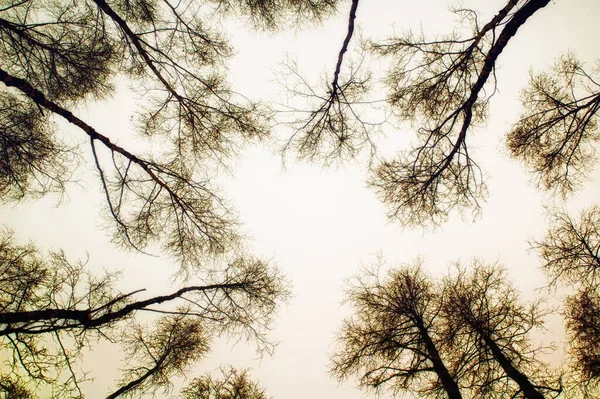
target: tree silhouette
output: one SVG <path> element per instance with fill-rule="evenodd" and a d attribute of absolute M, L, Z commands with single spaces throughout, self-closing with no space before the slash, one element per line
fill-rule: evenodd
<path fill-rule="evenodd" d="M 350 62 L 347 73 L 342 70 L 348 49 L 354 35 L 359 0 L 352 0 L 348 17 L 348 29 L 337 58 L 335 69 L 322 94 L 311 86 L 300 73 L 295 62 L 289 61 L 283 64 L 279 79 L 287 94 L 306 103 L 298 106 L 287 105 L 284 111 L 292 114 L 292 119 L 285 122 L 291 127 L 293 132 L 283 148 L 283 153 L 293 148 L 300 158 L 318 162 L 329 165 L 340 159 L 353 158 L 366 146 L 370 146 L 371 156 L 375 154 L 375 143 L 372 137 L 374 128 L 380 124 L 366 121 L 361 112 L 361 99 L 370 89 L 370 74 L 362 71 L 361 62 Z"/>
<path fill-rule="evenodd" d="M 346 300 L 354 309 L 354 316 L 345 319 L 337 338 L 339 349 L 332 355 L 331 374 L 341 381 L 357 374 L 361 388 L 380 388 L 386 385 L 395 393 L 410 391 L 426 396 L 437 397 L 462 398 L 454 369 L 447 364 L 444 339 L 439 335 L 440 323 L 439 318 L 441 302 L 438 294 L 439 289 L 418 263 L 414 265 L 406 265 L 391 271 L 382 279 L 379 275 L 379 268 L 365 270 L 356 278 L 348 289 Z"/>
<path fill-rule="evenodd" d="M 182 391 L 182 399 L 267 399 L 265 391 L 259 384 L 251 380 L 248 375 L 248 370 L 243 370 L 239 371 L 231 367 L 221 369 L 221 378 L 215 378 L 210 375 L 206 375 L 195 379 L 186 387 Z"/>
<path fill-rule="evenodd" d="M 66 146 L 54 138 L 51 114 L 60 116 L 86 134 L 105 196 L 116 242 L 141 250 L 155 243 L 161 244 L 163 250 L 178 259 L 184 272 L 194 269 L 206 258 L 223 255 L 240 247 L 237 222 L 205 170 L 209 163 L 223 164 L 246 141 L 267 137 L 269 130 L 269 110 L 228 88 L 222 65 L 232 50 L 221 33 L 209 28 L 204 19 L 210 17 L 210 9 L 192 0 L 174 3 L 167 1 L 108 2 L 101 0 L 76 2 L 60 1 L 42 4 L 34 0 L 13 2 L 0 10 L 1 59 L 0 79 L 6 87 L 2 92 L 0 110 L 3 175 L 0 186 L 4 201 L 18 199 L 26 195 L 64 189 L 72 166 L 69 161 L 79 153 L 79 149 Z M 110 96 L 116 77 L 125 76 L 144 93 L 145 107 L 138 114 L 137 126 L 144 136 L 164 142 L 159 153 L 138 154 L 119 145 L 73 113 L 72 108 L 79 102 Z M 291 18 L 315 20 L 334 11 L 335 1 L 326 0 L 307 3 L 289 0 L 269 3 L 215 1 L 214 17 L 220 11 L 246 15 L 257 24 L 272 27 Z"/>
<path fill-rule="evenodd" d="M 507 136 L 507 145 L 513 156 L 524 161 L 531 169 L 537 178 L 539 185 L 548 190 L 554 191 L 564 196 L 578 188 L 592 169 L 591 166 L 595 163 L 594 146 L 598 141 L 597 114 L 600 107 L 600 85 L 593 76 L 584 71 L 582 63 L 572 54 L 566 54 L 557 62 L 551 73 L 542 73 L 531 76 L 529 86 L 522 92 L 522 103 L 525 110 L 520 119 Z M 600 71 L 596 68 L 593 73 L 597 75 Z"/>
<path fill-rule="evenodd" d="M 499 397 L 516 397 L 520 395 L 527 398 L 544 398 L 551 394 L 558 396 L 562 391 L 562 386 L 546 373 L 547 366 L 538 358 L 544 348 L 532 346 L 531 337 L 535 330 L 543 329 L 543 319 L 547 311 L 543 309 L 541 301 L 537 301 L 527 305 L 521 303 L 517 292 L 507 280 L 505 269 L 498 265 L 487 265 L 475 259 L 469 269 L 462 268 L 458 265 L 456 274 L 447 278 L 445 282 L 443 314 L 446 321 L 447 335 L 453 348 L 466 353 L 460 368 L 467 370 L 467 385 L 475 388 L 478 395 L 495 395 Z"/>
<path fill-rule="evenodd" d="M 571 361 L 571 368 L 576 386 L 583 388 L 583 393 L 592 397 L 596 396 L 600 385 L 600 297 L 600 282 L 598 278 L 600 267 L 600 207 L 593 206 L 581 212 L 578 219 L 574 219 L 565 212 L 556 212 L 546 236 L 541 240 L 532 242 L 532 248 L 536 250 L 543 261 L 542 268 L 550 279 L 550 285 L 553 289 L 560 285 L 574 288 L 577 292 L 567 297 L 564 310 Z"/>
<path fill-rule="evenodd" d="M 216 271 L 197 285 L 189 285 L 169 294 L 137 299 L 144 289 L 123 293 L 114 288 L 119 274 L 109 273 L 98 276 L 87 271 L 83 263 L 70 263 L 63 252 L 55 252 L 43 257 L 32 244 L 21 246 L 15 244 L 9 233 L 4 233 L 0 242 L 0 280 L 3 288 L 0 294 L 0 347 L 7 356 L 12 372 L 32 384 L 45 384 L 62 389 L 60 395 L 82 395 L 78 384 L 87 379 L 87 373 L 79 372 L 77 365 L 84 349 L 100 340 L 122 345 L 129 354 L 128 360 L 137 359 L 143 364 L 131 367 L 125 374 L 122 386 L 113 394 L 113 398 L 126 392 L 150 391 L 169 386 L 169 376 L 186 369 L 206 352 L 211 338 L 218 335 L 242 336 L 254 341 L 260 351 L 270 351 L 273 346 L 266 336 L 271 327 L 275 310 L 289 295 L 287 284 L 277 269 L 259 260 L 236 259 L 222 270 Z M 135 320 L 141 312 L 164 315 L 154 323 L 158 326 L 151 334 Z M 70 376 L 63 382 L 62 370 L 68 370 Z"/>
<path fill-rule="evenodd" d="M 311 23 L 335 12 L 337 0 L 230 1 L 108 0 L 4 1 L 0 8 L 0 201 L 4 204 L 38 198 L 50 192 L 66 192 L 80 162 L 89 162 L 97 172 L 99 189 L 103 190 L 114 243 L 140 251 L 159 250 L 176 260 L 178 277 L 183 277 L 186 285 L 165 294 L 142 297 L 142 290 L 123 293 L 115 289 L 119 274 L 93 275 L 82 262 L 71 263 L 61 250 L 44 256 L 32 245 L 16 245 L 7 231 L 0 238 L 0 335 L 2 352 L 6 354 L 10 376 L 0 375 L 2 393 L 27 398 L 29 388 L 49 387 L 55 397 L 82 397 L 80 383 L 89 377 L 79 368 L 82 353 L 100 341 L 123 345 L 131 360 L 111 397 L 170 389 L 169 378 L 203 357 L 213 336 L 230 335 L 252 339 L 260 351 L 270 351 L 274 345 L 267 337 L 277 305 L 289 295 L 288 287 L 276 268 L 246 253 L 236 217 L 212 180 L 220 168 L 228 168 L 228 160 L 248 142 L 267 138 L 271 127 L 270 107 L 251 101 L 231 88 L 227 81 L 225 61 L 234 52 L 218 23 L 222 18 L 243 17 L 256 28 L 273 30 L 285 24 Z M 78 114 L 83 107 L 98 100 L 113 98 L 118 83 L 125 81 L 136 90 L 141 104 L 134 121 L 138 133 L 152 144 L 146 152 L 121 145 L 127 126 L 115 126 L 112 132 L 103 132 Z M 83 136 L 59 132 L 57 120 L 62 119 Z M 152 331 L 148 331 L 138 317 L 143 311 Z"/>
<path fill-rule="evenodd" d="M 531 242 L 532 248 L 537 251 L 543 262 L 542 268 L 551 279 L 552 286 L 560 283 L 572 285 L 577 284 L 596 286 L 600 283 L 598 275 L 600 271 L 600 207 L 595 205 L 581 213 L 579 220 L 575 220 L 565 212 L 557 212 L 553 214 L 552 222 L 543 240 Z"/>
<path fill-rule="evenodd" d="M 542 348 L 532 346 L 530 339 L 534 330 L 543 327 L 544 312 L 539 301 L 527 306 L 521 303 L 515 290 L 506 280 L 504 268 L 496 265 L 488 266 L 476 260 L 468 271 L 459 267 L 458 272 L 438 282 L 425 274 L 420 263 L 390 270 L 382 280 L 378 269 L 364 271 L 347 290 L 347 300 L 353 307 L 354 315 L 344 321 L 338 337 L 338 348 L 332 357 L 331 373 L 338 379 L 346 379 L 354 375 L 358 376 L 360 386 L 366 388 L 380 388 L 387 385 L 393 393 L 413 392 L 425 397 L 455 398 L 468 397 L 513 397 L 544 398 L 558 396 L 562 391 L 561 384 L 539 357 Z"/>
<path fill-rule="evenodd" d="M 488 22 L 481 27 L 476 14 L 473 10 L 456 10 L 472 27 L 472 36 L 462 37 L 456 33 L 433 40 L 412 33 L 380 43 L 373 43 L 372 48 L 380 54 L 393 57 L 394 63 L 386 79 L 390 92 L 390 102 L 400 118 L 412 121 L 418 125 L 418 142 L 411 151 L 400 155 L 394 160 L 386 161 L 377 166 L 370 184 L 390 209 L 388 217 L 405 225 L 419 225 L 429 222 L 436 224 L 445 221 L 452 210 L 474 209 L 478 213 L 480 199 L 487 194 L 481 171 L 469 152 L 467 140 L 471 126 L 485 121 L 490 98 L 496 91 L 495 64 L 506 46 L 522 25 L 535 13 L 548 4 L 549 0 L 531 0 L 519 5 L 517 1 L 511 0 Z"/>

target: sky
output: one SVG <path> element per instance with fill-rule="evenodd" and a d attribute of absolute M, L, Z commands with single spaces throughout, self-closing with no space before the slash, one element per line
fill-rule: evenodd
<path fill-rule="evenodd" d="M 497 75 L 499 91 L 491 100 L 489 121 L 471 133 L 470 149 L 484 171 L 490 198 L 482 206 L 482 216 L 474 220 L 455 215 L 438 230 L 405 229 L 386 220 L 386 208 L 366 186 L 367 166 L 363 158 L 328 168 L 296 160 L 289 153 L 284 168 L 277 144 L 290 133 L 282 127 L 275 127 L 273 140 L 249 146 L 233 161 L 231 173 L 219 177 L 225 194 L 238 213 L 252 253 L 276 262 L 293 283 L 293 299 L 280 310 L 271 338 L 280 343 L 272 357 L 257 358 L 252 344 L 217 341 L 206 360 L 191 372 L 190 378 L 225 364 L 252 369 L 251 373 L 274 399 L 327 398 L 359 399 L 374 395 L 356 389 L 353 379 L 341 384 L 327 376 L 328 356 L 334 349 L 334 334 L 351 310 L 342 304 L 344 284 L 364 265 L 369 265 L 380 252 L 391 266 L 422 258 L 427 271 L 434 276 L 444 276 L 453 261 L 467 262 L 474 257 L 503 262 L 524 298 L 535 298 L 545 281 L 535 253 L 528 250 L 528 240 L 543 237 L 548 221 L 546 206 L 562 206 L 562 202 L 536 189 L 522 165 L 508 157 L 503 138 L 520 113 L 519 90 L 525 86 L 529 72 L 547 70 L 557 56 L 571 50 L 591 68 L 600 56 L 598 45 L 600 2 L 593 0 L 556 0 L 534 15 L 516 35 L 499 59 Z M 71 185 L 62 201 L 50 196 L 34 202 L 25 202 L 0 209 L 0 220 L 13 229 L 19 241 L 33 240 L 45 249 L 63 248 L 72 259 L 89 257 L 90 268 L 123 270 L 122 291 L 145 287 L 158 294 L 172 290 L 170 277 L 175 269 L 170 259 L 125 252 L 111 244 L 100 215 L 103 202 L 91 163 L 78 169 L 79 183 Z M 332 73 L 346 31 L 349 3 L 341 5 L 339 13 L 319 27 L 273 34 L 247 31 L 242 20 L 232 22 L 228 30 L 237 53 L 229 65 L 232 87 L 251 98 L 278 101 L 282 89 L 275 81 L 274 72 L 287 55 L 296 58 L 302 72 L 317 86 L 324 73 Z M 410 29 L 421 29 L 428 34 L 445 34 L 452 30 L 457 18 L 447 10 L 454 4 L 444 0 L 412 1 L 361 0 L 356 21 L 359 33 L 366 38 L 381 38 Z M 96 129 L 123 144 L 133 144 L 130 118 L 135 108 L 135 97 L 124 84 L 113 98 L 77 110 Z M 91 399 L 103 397 L 119 373 L 115 368 L 122 354 L 102 345 L 91 352 L 84 363 L 97 379 L 84 387 Z M 404 148 L 415 133 L 410 126 L 400 125 L 398 129 L 387 125 L 377 141 L 381 158 Z M 584 188 L 567 199 L 566 208 L 575 214 L 600 199 L 600 169 L 596 166 Z M 480 21 L 486 21 L 504 6 L 504 1 L 464 0 L 462 6 L 480 11 Z M 540 338 L 562 345 L 562 328 L 559 316 L 549 319 L 550 334 Z M 83 137 L 78 131 L 61 123 L 65 137 Z M 357 44 L 356 39 L 351 43 L 349 56 Z M 373 93 L 374 98 L 382 98 L 385 93 Z M 559 363 L 560 351 L 551 359 Z M 382 391 L 381 398 L 391 397 Z"/>

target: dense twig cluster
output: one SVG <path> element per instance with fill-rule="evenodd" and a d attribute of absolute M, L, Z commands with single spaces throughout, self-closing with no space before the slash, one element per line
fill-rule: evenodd
<path fill-rule="evenodd" d="M 467 144 L 467 138 L 472 126 L 485 120 L 489 100 L 496 91 L 495 64 L 498 58 L 517 31 L 533 14 L 547 4 L 549 0 L 531 0 L 518 7 L 517 1 L 510 0 L 485 26 L 480 26 L 476 14 L 470 10 L 456 10 L 473 26 L 472 36 L 462 37 L 456 33 L 434 40 L 408 33 L 403 37 L 390 39 L 385 43 L 372 43 L 373 50 L 380 54 L 393 57 L 394 65 L 386 79 L 390 92 L 390 100 L 399 117 L 409 120 L 418 126 L 418 141 L 412 150 L 378 166 L 370 183 L 390 209 L 388 216 L 404 225 L 422 225 L 430 222 L 436 225 L 446 220 L 450 211 L 472 209 L 477 215 L 480 200 L 486 196 L 486 190 L 481 170 L 470 154 Z"/>
<path fill-rule="evenodd" d="M 87 376 L 77 369 L 82 350 L 100 339 L 121 344 L 132 354 L 127 359 L 137 359 L 145 365 L 151 357 L 157 363 L 152 366 L 135 366 L 126 374 L 121 390 L 151 391 L 168 385 L 171 373 L 189 366 L 206 352 L 211 337 L 226 334 L 245 337 L 257 342 L 259 351 L 270 351 L 273 345 L 267 338 L 277 306 L 289 296 L 287 284 L 276 268 L 259 260 L 236 259 L 223 270 L 215 271 L 198 284 L 186 286 L 168 294 L 141 299 L 137 298 L 144 289 L 123 293 L 114 288 L 119 274 L 109 273 L 100 276 L 91 274 L 83 263 L 70 263 L 61 251 L 44 257 L 32 244 L 21 246 L 15 244 L 10 234 L 3 233 L 0 243 L 0 280 L 3 288 L 0 294 L 0 347 L 8 353 L 12 372 L 34 384 L 49 384 L 54 387 L 62 386 L 63 393 L 76 392 L 80 397 L 79 385 Z M 156 330 L 149 334 L 134 318 L 140 312 L 157 313 L 163 316 L 155 322 Z M 67 381 L 61 380 L 63 370 L 69 370 L 70 376 Z"/>
<path fill-rule="evenodd" d="M 551 73 L 542 73 L 532 76 L 529 85 L 522 93 L 522 103 L 525 110 L 507 137 L 507 145 L 513 156 L 524 161 L 532 170 L 541 186 L 546 189 L 554 191 L 564 196 L 580 187 L 584 180 L 589 174 L 595 162 L 594 146 L 600 138 L 597 122 L 600 105 L 600 85 L 593 76 L 584 71 L 582 63 L 571 54 L 566 54 L 556 64 Z M 600 72 L 596 68 L 595 75 Z"/>
<path fill-rule="evenodd" d="M 371 159 L 375 154 L 376 146 L 374 140 L 375 132 L 384 122 L 373 122 L 365 115 L 366 111 L 372 110 L 376 102 L 363 100 L 371 89 L 371 74 L 363 70 L 364 53 L 359 61 L 344 62 L 351 41 L 355 33 L 355 22 L 359 0 L 353 0 L 349 11 L 347 32 L 342 44 L 332 76 L 327 83 L 325 92 L 321 93 L 310 85 L 300 73 L 297 63 L 290 61 L 283 64 L 278 77 L 288 96 L 305 104 L 287 104 L 281 114 L 288 113 L 293 116 L 284 122 L 291 127 L 293 132 L 283 147 L 284 153 L 291 149 L 295 150 L 299 158 L 306 159 L 329 165 L 344 159 L 354 158 L 364 149 L 368 147 Z M 342 70 L 343 65 L 347 71 Z"/>
<path fill-rule="evenodd" d="M 104 0 L 42 2 L 38 0 L 14 1 L 0 9 L 0 59 L 0 81 L 17 90 L 4 90 L 0 99 L 0 122 L 2 126 L 2 178 L 0 190 L 16 200 L 30 194 L 63 189 L 72 169 L 71 160 L 78 152 L 55 140 L 47 113 L 59 115 L 86 133 L 108 205 L 108 216 L 114 220 L 115 242 L 141 250 L 156 242 L 180 261 L 184 271 L 197 267 L 202 260 L 237 250 L 240 244 L 235 218 L 217 190 L 209 183 L 215 168 L 207 169 L 208 162 L 223 164 L 245 141 L 267 137 L 269 130 L 269 113 L 266 108 L 230 90 L 224 75 L 224 62 L 232 51 L 226 39 L 206 22 L 207 15 L 221 15 L 218 10 L 246 15 L 256 22 L 272 28 L 292 17 L 318 19 L 334 11 L 335 1 L 246 3 L 215 2 L 206 6 L 191 0 L 177 2 L 144 0 L 108 2 Z M 164 143 L 159 153 L 141 155 L 122 147 L 71 112 L 70 107 L 83 100 L 109 96 L 117 75 L 124 75 L 139 86 L 144 95 L 146 108 L 139 112 L 138 126 L 141 133 L 150 138 L 160 136 Z M 32 129 L 35 135 L 25 134 Z"/>
<path fill-rule="evenodd" d="M 222 377 L 218 378 L 207 375 L 194 379 L 187 387 L 182 390 L 182 399 L 195 399 L 199 398 L 206 399 L 267 399 L 265 391 L 259 384 L 251 380 L 248 375 L 248 370 L 243 370 L 239 371 L 231 367 L 221 369 Z"/>
<path fill-rule="evenodd" d="M 536 250 L 543 261 L 542 268 L 550 279 L 550 287 L 567 286 L 577 291 L 566 298 L 564 309 L 565 320 L 569 342 L 572 369 L 575 373 L 572 377 L 574 386 L 581 389 L 586 396 L 593 397 L 597 394 L 600 383 L 600 284 L 599 276 L 600 268 L 600 208 L 595 205 L 581 213 L 578 219 L 574 219 L 564 212 L 555 213 L 551 226 L 543 239 L 532 243 L 532 248 Z"/>
<path fill-rule="evenodd" d="M 468 271 L 458 265 L 457 273 L 439 282 L 426 275 L 420 264 L 403 266 L 388 273 L 383 279 L 379 269 L 367 270 L 356 279 L 347 291 L 347 300 L 354 309 L 354 316 L 345 320 L 338 338 L 338 349 L 332 358 L 332 374 L 340 380 L 357 374 L 361 387 L 378 389 L 387 386 L 395 393 L 407 391 L 428 397 L 447 397 L 455 399 L 465 397 L 514 397 L 541 398 L 557 396 L 562 390 L 558 377 L 548 374 L 546 367 L 539 359 L 540 348 L 532 346 L 531 338 L 534 331 L 543 327 L 544 312 L 539 303 L 524 305 L 505 276 L 505 270 L 497 265 L 487 265 L 475 260 Z"/>

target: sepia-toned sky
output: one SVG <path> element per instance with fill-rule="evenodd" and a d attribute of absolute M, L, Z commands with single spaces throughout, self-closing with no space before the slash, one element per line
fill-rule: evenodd
<path fill-rule="evenodd" d="M 520 113 L 519 90 L 526 85 L 529 72 L 547 70 L 559 55 L 571 50 L 591 69 L 600 57 L 600 2 L 596 0 L 555 0 L 532 17 L 511 41 L 499 59 L 497 73 L 499 91 L 491 100 L 488 124 L 472 130 L 469 140 L 470 151 L 485 173 L 489 194 L 478 219 L 456 215 L 435 232 L 404 228 L 386 221 L 385 208 L 365 185 L 368 169 L 364 157 L 325 169 L 317 165 L 296 161 L 290 153 L 283 167 L 278 141 L 290 133 L 280 126 L 274 129 L 272 141 L 250 146 L 232 163 L 231 172 L 220 177 L 226 196 L 237 211 L 252 252 L 277 263 L 293 283 L 293 299 L 281 310 L 271 337 L 280 343 L 272 357 L 257 358 L 252 344 L 217 341 L 208 358 L 189 377 L 229 364 L 237 368 L 253 368 L 251 373 L 274 399 L 334 398 L 355 399 L 372 396 L 355 388 L 355 380 L 339 384 L 327 375 L 328 356 L 333 350 L 334 333 L 350 310 L 342 304 L 344 282 L 363 265 L 371 263 L 380 252 L 391 266 L 421 257 L 427 270 L 434 276 L 446 274 L 452 261 L 467 261 L 474 257 L 505 263 L 524 298 L 534 298 L 545 282 L 535 253 L 528 251 L 527 239 L 542 237 L 547 224 L 546 207 L 562 206 L 562 202 L 537 190 L 521 164 L 508 158 L 503 137 Z M 159 294 L 172 290 L 174 267 L 166 257 L 153 257 L 122 251 L 111 243 L 100 214 L 104 204 L 92 165 L 84 161 L 76 174 L 80 180 L 70 186 L 64 198 L 49 197 L 0 209 L 0 220 L 15 230 L 17 238 L 23 242 L 32 239 L 45 249 L 63 248 L 71 259 L 88 259 L 93 270 L 123 269 L 122 291 L 148 287 L 148 293 Z M 247 32 L 244 21 L 231 21 L 228 31 L 238 54 L 230 62 L 230 80 L 236 90 L 255 100 L 280 101 L 281 89 L 273 75 L 287 55 L 296 59 L 302 73 L 317 86 L 324 74 L 332 74 L 347 27 L 347 14 L 350 4 L 345 2 L 339 13 L 319 27 L 281 33 Z M 381 38 L 410 29 L 422 29 L 427 34 L 446 34 L 453 30 L 458 18 L 447 10 L 454 4 L 445 0 L 411 1 L 360 0 L 356 22 L 358 28 L 347 55 L 351 58 L 360 38 Z M 114 98 L 78 109 L 77 113 L 103 133 L 122 144 L 137 145 L 130 137 L 135 100 L 124 81 Z M 86 367 L 98 378 L 84 387 L 90 398 L 102 398 L 118 375 L 120 353 L 100 345 L 87 358 Z M 415 134 L 410 126 L 401 124 L 397 130 L 389 124 L 377 139 L 382 158 L 406 147 Z M 596 167 L 585 187 L 567 200 L 567 208 L 574 213 L 600 200 L 600 167 Z M 464 0 L 460 6 L 480 11 L 480 22 L 485 23 L 505 4 L 505 0 Z M 555 342 L 560 350 L 563 330 L 558 316 L 549 319 L 550 334 L 539 339 Z M 67 125 L 63 133 L 70 140 L 83 142 L 81 133 Z M 370 67 L 374 73 L 381 73 L 375 59 Z M 374 99 L 384 98 L 385 92 L 372 93 Z M 560 352 L 551 358 L 560 363 Z"/>

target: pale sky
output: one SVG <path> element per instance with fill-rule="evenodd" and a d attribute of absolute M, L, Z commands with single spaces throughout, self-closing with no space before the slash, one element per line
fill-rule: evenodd
<path fill-rule="evenodd" d="M 275 142 L 249 146 L 233 164 L 233 174 L 222 177 L 224 192 L 240 215 L 244 233 L 251 237 L 248 246 L 258 256 L 273 259 L 293 282 L 293 299 L 281 310 L 270 338 L 280 342 L 273 357 L 255 358 L 253 344 L 217 342 L 207 359 L 189 377 L 229 364 L 237 368 L 251 367 L 251 373 L 274 399 L 326 398 L 358 399 L 370 395 L 355 388 L 356 380 L 339 384 L 327 375 L 328 355 L 334 350 L 333 337 L 348 309 L 342 305 L 344 280 L 352 276 L 362 264 L 373 262 L 376 253 L 381 252 L 391 266 L 421 257 L 431 275 L 445 275 L 451 262 L 476 257 L 504 263 L 524 297 L 533 298 L 544 283 L 536 254 L 528 251 L 527 239 L 543 237 L 547 224 L 544 207 L 560 202 L 536 189 L 521 164 L 507 157 L 503 137 L 519 114 L 518 91 L 526 84 L 529 70 L 547 70 L 556 57 L 570 49 L 591 69 L 600 55 L 597 39 L 600 35 L 600 2 L 596 0 L 556 0 L 534 15 L 518 33 L 498 60 L 498 92 L 491 101 L 488 125 L 471 131 L 469 142 L 472 154 L 487 175 L 489 198 L 476 222 L 455 216 L 434 233 L 387 223 L 384 206 L 366 186 L 367 166 L 362 160 L 327 169 L 304 162 L 296 163 L 290 153 L 284 170 Z M 176 267 L 167 257 L 156 258 L 124 252 L 112 245 L 98 213 L 104 205 L 92 163 L 82 163 L 80 183 L 71 185 L 59 207 L 55 196 L 0 209 L 0 220 L 16 231 L 16 237 L 23 242 L 31 239 L 46 249 L 64 248 L 71 259 L 85 258 L 88 252 L 92 269 L 123 269 L 122 291 L 145 287 L 154 295 L 174 290 L 169 279 Z M 346 31 L 349 3 L 344 3 L 339 13 L 318 29 L 274 34 L 241 32 L 244 22 L 231 23 L 241 30 L 228 32 L 238 52 L 230 67 L 233 88 L 253 99 L 275 98 L 281 88 L 274 83 L 273 71 L 288 53 L 296 58 L 302 72 L 316 83 L 323 72 L 332 73 Z M 446 9 L 453 4 L 444 0 L 414 1 L 361 0 L 355 20 L 363 37 L 381 38 L 411 28 L 441 34 L 450 32 L 457 18 Z M 114 98 L 78 111 L 82 118 L 119 143 L 132 143 L 130 117 L 134 108 L 132 97 L 124 88 Z M 104 397 L 117 374 L 120 354 L 103 346 L 90 355 L 85 365 L 98 378 L 85 388 L 91 399 Z M 589 182 L 567 201 L 568 209 L 575 213 L 600 199 L 600 170 L 597 166 Z M 403 148 L 414 134 L 409 125 L 397 130 L 387 128 L 378 141 L 382 156 Z M 464 7 L 480 11 L 480 21 L 487 21 L 506 1 L 472 0 L 461 2 Z M 549 324 L 553 340 L 561 347 L 562 328 L 558 317 Z M 77 130 L 66 126 L 64 134 L 82 141 L 86 138 Z M 284 139 L 288 131 L 275 129 L 274 138 Z M 348 55 L 358 43 L 356 35 Z M 373 97 L 382 98 L 384 93 L 373 93 Z"/>

